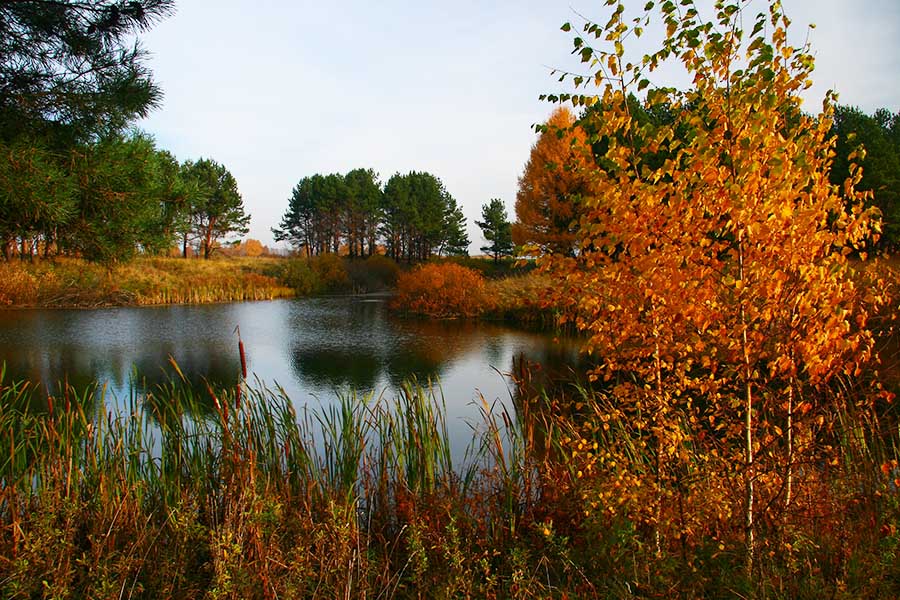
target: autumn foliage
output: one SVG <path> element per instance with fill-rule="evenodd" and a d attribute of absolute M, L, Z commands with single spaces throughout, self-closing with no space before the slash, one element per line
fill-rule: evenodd
<path fill-rule="evenodd" d="M 808 48 L 791 46 L 779 2 L 757 17 L 752 33 L 742 32 L 743 3 L 717 3 L 716 23 L 702 23 L 692 3 L 663 2 L 657 10 L 651 1 L 643 18 L 628 19 L 621 2 L 606 25 L 586 24 L 585 37 L 611 46 L 595 49 L 578 36 L 575 49 L 597 72 L 574 83 L 603 82 L 599 96 L 571 96 L 574 104 L 595 107 L 586 118 L 605 147 L 590 165 L 575 157 L 564 167 L 593 192 L 580 200 L 581 226 L 575 237 L 579 251 L 573 257 L 549 256 L 543 265 L 557 280 L 555 301 L 566 308 L 564 317 L 590 336 L 585 348 L 598 362 L 591 374 L 605 389 L 587 436 L 574 442 L 573 456 L 612 429 L 620 437 L 606 440 L 580 472 L 604 473 L 589 504 L 611 517 L 633 489 L 639 498 L 629 516 L 643 525 L 659 557 L 678 539 L 683 546 L 702 522 L 716 523 L 718 531 L 742 530 L 747 573 L 752 573 L 760 558 L 759 523 L 767 523 L 770 536 L 788 532 L 785 516 L 802 510 L 797 491 L 820 492 L 830 484 L 808 465 L 834 460 L 832 444 L 820 443 L 839 412 L 875 397 L 862 391 L 851 398 L 837 390 L 856 385 L 871 363 L 873 339 L 866 326 L 870 309 L 885 301 L 881 285 L 860 285 L 848 256 L 857 252 L 862 259 L 878 224 L 854 188 L 858 171 L 839 189 L 828 178 L 833 152 L 830 96 L 817 116 L 802 113 L 800 92 L 808 87 L 812 61 Z M 663 60 L 678 60 L 696 87 L 686 92 L 650 88 L 648 106 L 666 106 L 675 121 L 667 125 L 638 123 L 629 107 L 627 92 L 652 85 L 647 78 Z M 623 42 L 637 35 L 656 12 L 669 31 L 660 52 L 629 62 Z M 674 500 L 683 508 L 675 514 L 664 510 Z"/>
<path fill-rule="evenodd" d="M 451 263 L 427 263 L 400 275 L 397 281 L 397 292 L 393 302 L 395 308 L 413 313 L 440 318 L 471 317 L 479 314 L 486 309 L 486 299 L 483 292 L 485 284 L 482 276 L 474 270 Z"/>
<path fill-rule="evenodd" d="M 560 107 L 555 110 L 542 128 L 542 132 L 534 145 L 521 177 L 515 205 L 516 221 L 512 226 L 513 243 L 520 246 L 532 246 L 543 252 L 570 254 L 576 246 L 576 233 L 583 200 L 590 194 L 590 179 L 587 175 L 587 167 L 593 163 L 585 131 L 575 124 L 575 117 L 566 107 Z"/>

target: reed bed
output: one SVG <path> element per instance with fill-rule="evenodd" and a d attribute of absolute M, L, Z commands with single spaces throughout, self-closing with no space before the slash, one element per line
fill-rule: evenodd
<path fill-rule="evenodd" d="M 57 597 L 316 597 L 409 596 L 450 583 L 473 594 L 477 588 L 497 598 L 510 584 L 491 572 L 498 564 L 481 518 L 493 512 L 489 500 L 496 492 L 493 477 L 486 476 L 493 452 L 504 445 L 483 444 L 464 465 L 453 465 L 442 402 L 431 389 L 411 382 L 394 398 L 347 395 L 318 410 L 298 414 L 284 394 L 259 384 L 242 388 L 242 393 L 210 390 L 201 396 L 177 379 L 147 394 L 130 398 L 122 411 L 92 410 L 94 389 L 78 392 L 71 388 L 44 404 L 36 390 L 27 384 L 0 385 L 0 443 L 9 453 L 0 463 L 0 593 L 4 598 Z M 513 420 L 507 415 L 480 435 L 509 444 Z M 473 570 L 482 574 L 481 582 L 470 579 Z"/>
<path fill-rule="evenodd" d="M 274 275 L 280 259 L 254 258 L 223 258 L 215 260 L 164 258 L 140 258 L 128 263 L 104 266 L 76 259 L 60 258 L 31 262 L 13 261 L 0 263 L 0 306 L 17 307 L 77 307 L 82 308 L 125 305 L 186 304 L 270 299 L 294 296 L 294 291 L 283 284 Z"/>
<path fill-rule="evenodd" d="M 321 407 L 296 410 L 284 393 L 257 382 L 236 389 L 195 391 L 177 374 L 169 383 L 130 398 L 116 411 L 93 402 L 98 390 L 64 388 L 58 397 L 47 398 L 28 383 L 0 383 L 0 563 L 0 596 L 7 598 L 439 598 L 822 597 L 895 597 L 900 589 L 898 430 L 872 423 L 875 412 L 840 411 L 833 428 L 841 460 L 825 469 L 813 463 L 796 479 L 796 504 L 780 525 L 770 523 L 760 570 L 750 579 L 743 570 L 739 516 L 727 514 L 732 475 L 724 462 L 686 447 L 681 477 L 658 487 L 650 475 L 656 460 L 635 422 L 605 391 L 574 383 L 552 393 L 520 379 L 507 407 L 482 400 L 465 459 L 454 461 L 440 390 L 410 381 L 392 396 L 346 394 Z M 666 500 L 660 511 L 648 511 L 662 492 Z M 855 394 L 849 384 L 838 393 Z"/>

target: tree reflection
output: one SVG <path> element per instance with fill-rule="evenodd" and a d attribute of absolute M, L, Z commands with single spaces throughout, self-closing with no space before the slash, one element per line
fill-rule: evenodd
<path fill-rule="evenodd" d="M 349 387 L 359 390 L 370 390 L 376 388 L 382 368 L 381 357 L 365 348 L 353 349 L 339 349 L 297 345 L 291 354 L 291 364 L 297 379 L 316 387 L 342 388 Z"/>

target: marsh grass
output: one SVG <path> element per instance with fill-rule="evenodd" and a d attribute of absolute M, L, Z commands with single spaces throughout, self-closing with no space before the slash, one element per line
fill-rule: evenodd
<path fill-rule="evenodd" d="M 516 459 L 502 447 L 514 422 L 508 414 L 497 422 L 490 411 L 468 465 L 453 465 L 442 398 L 429 387 L 410 382 L 393 398 L 346 395 L 330 405 L 298 414 L 281 390 L 270 390 L 258 382 L 243 389 L 240 404 L 233 390 L 194 391 L 177 377 L 147 394 L 131 396 L 121 410 L 96 409 L 91 390 L 79 395 L 69 388 L 37 409 L 36 390 L 27 384 L 0 384 L 0 442 L 10 453 L 0 464 L 0 594 L 7 598 L 52 597 L 310 597 L 409 596 L 414 590 L 448 588 L 497 596 L 509 584 L 492 571 L 501 561 L 490 549 L 490 539 L 512 540 L 491 500 L 500 488 L 505 495 L 518 497 L 515 480 L 497 486 L 496 472 L 487 468 L 503 452 L 504 471 L 513 472 Z"/>
<path fill-rule="evenodd" d="M 103 306 L 202 303 L 269 299 L 294 296 L 294 291 L 283 284 L 275 277 L 281 260 L 272 258 L 224 258 L 213 260 L 188 260 L 173 258 L 140 258 L 127 263 L 105 266 L 87 262 L 79 259 L 60 258 L 49 260 L 0 262 L 0 306 L 43 307 L 96 307 Z"/>
<path fill-rule="evenodd" d="M 321 407 L 296 410 L 282 390 L 242 382 L 242 390 L 192 389 L 176 369 L 170 382 L 131 396 L 114 411 L 94 402 L 95 389 L 77 391 L 68 387 L 49 400 L 29 384 L 0 382 L 0 596 L 6 598 L 356 598 L 735 597 L 895 597 L 900 585 L 898 430 L 849 400 L 836 415 L 828 442 L 839 448 L 836 464 L 806 463 L 791 511 L 768 525 L 760 571 L 751 582 L 743 571 L 739 517 L 728 514 L 728 465 L 687 446 L 679 485 L 668 482 L 666 500 L 660 512 L 648 511 L 659 491 L 648 474 L 656 462 L 632 416 L 621 411 L 607 391 L 577 382 L 553 391 L 520 380 L 507 403 L 480 401 L 471 444 L 462 462 L 454 462 L 440 390 L 412 381 L 390 396 L 346 394 Z M 846 400 L 861 392 L 848 383 L 834 390 Z M 661 548 L 655 548 L 649 519 L 663 531 Z"/>

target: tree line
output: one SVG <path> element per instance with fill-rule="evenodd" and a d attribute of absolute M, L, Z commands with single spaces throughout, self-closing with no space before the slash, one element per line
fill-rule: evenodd
<path fill-rule="evenodd" d="M 159 105 L 161 93 L 144 64 L 146 54 L 132 38 L 172 12 L 171 0 L 102 0 L 90 3 L 38 1 L 0 4 L 0 244 L 4 257 L 67 254 L 103 262 L 126 260 L 137 253 L 162 253 L 180 244 L 184 256 L 192 245 L 207 258 L 227 234 L 246 232 L 248 220 L 233 176 L 221 165 L 208 158 L 180 163 L 168 152 L 157 148 L 151 137 L 128 127 Z"/>
<path fill-rule="evenodd" d="M 598 118 L 609 108 L 599 103 L 576 114 L 564 107 L 557 108 L 543 125 L 538 127 L 539 134 L 520 178 L 515 206 L 516 220 L 512 226 L 512 238 L 516 245 L 528 248 L 537 254 L 572 254 L 576 252 L 585 200 L 597 192 L 589 174 L 595 169 L 608 170 L 611 165 L 606 156 L 611 144 L 609 134 L 599 134 Z M 862 176 L 857 186 L 859 190 L 869 192 L 865 206 L 878 208 L 881 219 L 881 232 L 877 248 L 894 252 L 900 245 L 900 113 L 881 108 L 868 115 L 854 107 L 837 105 L 834 110 L 831 133 L 835 140 L 835 154 L 829 166 L 829 182 L 840 187 L 849 176 L 854 163 L 862 167 Z M 693 133 L 680 121 L 672 105 L 665 103 L 647 104 L 630 94 L 626 99 L 627 109 L 640 133 L 626 139 L 621 132 L 612 144 L 637 144 L 643 164 L 652 169 L 660 168 L 666 160 L 676 157 L 675 146 L 689 142 Z M 664 127 L 670 127 L 677 142 L 640 147 L 641 140 Z M 802 116 L 797 108 L 794 115 L 786 115 L 786 122 L 794 122 Z M 684 110 L 690 112 L 694 107 L 685 105 Z"/>
<path fill-rule="evenodd" d="M 411 262 L 425 260 L 434 255 L 447 256 L 468 254 L 469 239 L 466 230 L 466 219 L 460 207 L 438 177 L 430 173 L 413 171 L 405 174 L 396 173 L 382 186 L 374 170 L 358 168 L 343 174 L 317 174 L 302 178 L 293 189 L 288 206 L 279 226 L 272 229 L 276 241 L 287 241 L 299 252 L 307 256 L 329 253 L 345 253 L 351 257 L 365 257 L 380 252 L 379 247 L 391 258 Z"/>
<path fill-rule="evenodd" d="M 91 142 L 54 150 L 33 139 L 17 139 L 11 143 L 0 141 L 0 241 L 5 259 L 66 254 L 100 262 L 126 261 L 138 253 L 162 254 L 179 245 L 185 258 L 193 246 L 207 259 L 227 234 L 246 234 L 249 216 L 245 214 L 235 179 L 225 167 L 208 158 L 179 163 L 168 151 L 157 149 L 151 137 L 139 132 L 108 135 Z"/>

